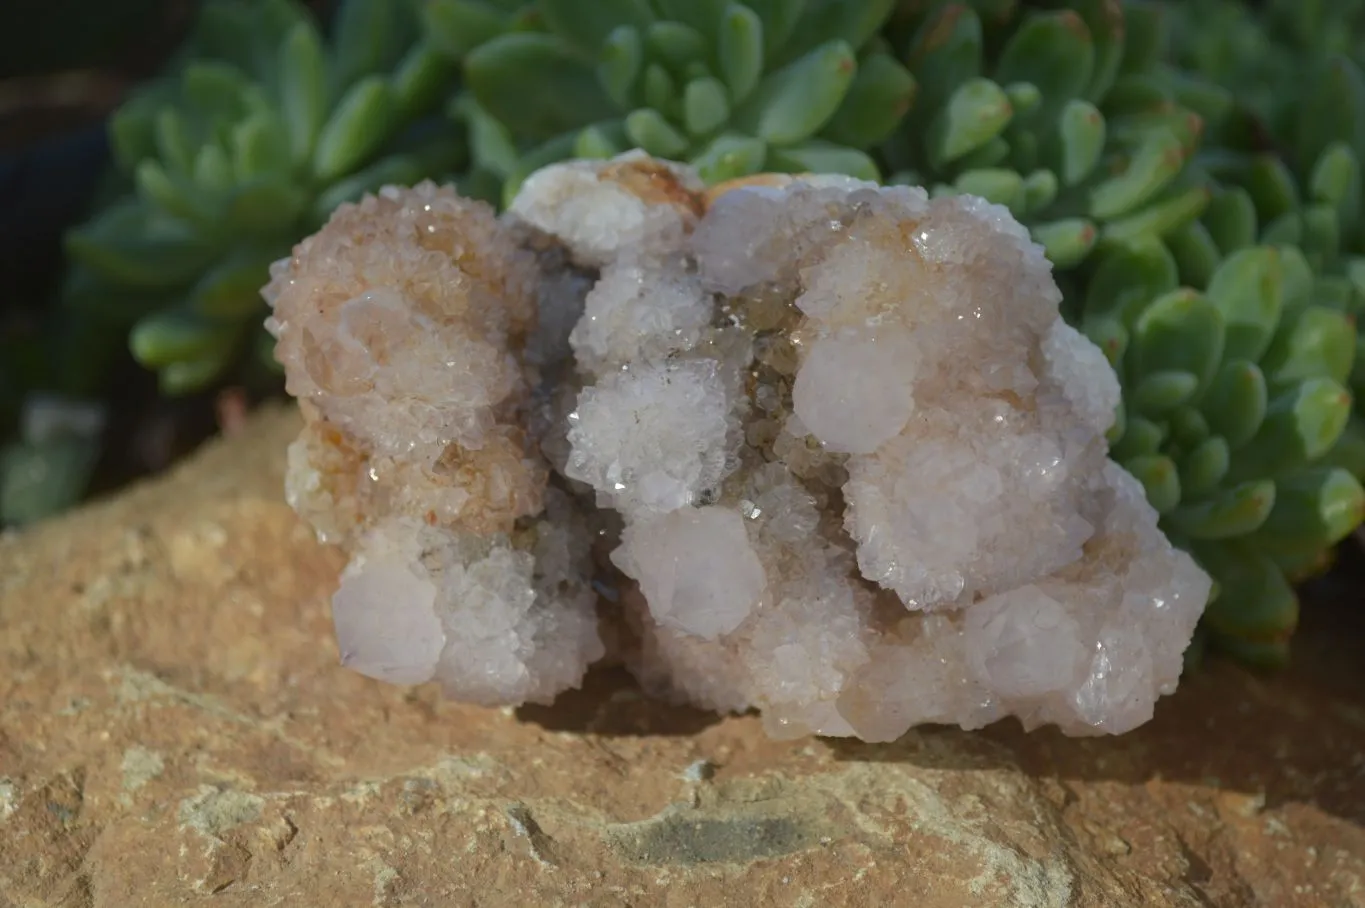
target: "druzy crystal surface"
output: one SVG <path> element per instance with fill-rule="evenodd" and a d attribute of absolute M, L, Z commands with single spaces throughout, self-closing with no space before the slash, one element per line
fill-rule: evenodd
<path fill-rule="evenodd" d="M 1007 716 L 1076 734 L 1123 733 L 1150 718 L 1156 698 L 1173 690 L 1211 581 L 1162 535 L 1140 484 L 1108 459 L 1104 436 L 1119 400 L 1119 383 L 1098 349 L 1059 318 L 1060 296 L 1041 250 L 1006 210 L 969 197 L 930 199 L 922 190 L 827 177 L 762 177 L 707 191 L 687 169 L 640 156 L 553 165 L 531 176 L 504 216 L 431 185 L 389 190 L 343 209 L 276 268 L 267 293 L 281 361 L 308 423 L 290 453 L 289 502 L 351 557 L 333 604 L 343 660 L 363 673 L 400 684 L 438 679 L 451 696 L 489 705 L 544 701 L 577 684 L 593 660 L 620 659 L 652 694 L 720 711 L 759 709 L 769 733 L 894 739 L 921 722 L 977 727 Z"/>

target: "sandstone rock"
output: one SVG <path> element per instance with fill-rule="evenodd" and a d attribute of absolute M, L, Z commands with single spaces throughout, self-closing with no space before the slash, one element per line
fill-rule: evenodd
<path fill-rule="evenodd" d="M 1005 723 L 977 733 L 924 728 L 891 745 L 768 740 L 754 716 L 724 719 L 648 702 L 616 673 L 600 671 L 552 706 L 501 712 L 453 704 L 429 687 L 394 688 L 340 668 L 327 609 L 343 556 L 322 546 L 282 501 L 283 451 L 300 426 L 291 411 L 264 411 L 241 435 L 215 444 L 167 478 L 0 542 L 0 907 L 17 906 L 497 906 L 552 905 L 621 906 L 1365 906 L 1365 675 L 1358 610 L 1308 611 L 1297 668 L 1272 680 L 1214 663 L 1158 705 L 1154 722 L 1122 738 L 1074 740 Z"/>

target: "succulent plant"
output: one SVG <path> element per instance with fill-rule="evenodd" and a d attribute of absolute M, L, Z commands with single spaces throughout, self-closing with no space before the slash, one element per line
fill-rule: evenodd
<path fill-rule="evenodd" d="M 880 172 L 868 151 L 893 131 L 914 94 L 914 79 L 875 36 L 895 3 L 891 0 L 751 0 L 747 3 L 685 0 L 604 0 L 592 4 L 568 0 L 539 0 L 534 4 L 431 0 L 426 17 L 432 40 L 462 58 L 466 91 L 451 109 L 470 126 L 474 167 L 467 184 L 481 194 L 508 197 L 531 170 L 566 157 L 605 157 L 637 146 L 658 157 L 691 162 L 709 183 L 765 171 L 834 171 L 876 180 Z"/>
<path fill-rule="evenodd" d="M 1213 201 L 1220 221 L 1244 236 L 1299 246 L 1312 266 L 1314 300 L 1357 317 L 1365 310 L 1365 75 L 1360 68 L 1365 52 L 1365 2 L 1293 4 L 1272 0 L 1254 15 L 1238 4 L 1202 1 L 1173 9 L 1180 17 L 1172 34 L 1173 58 L 1223 88 L 1226 95 L 1211 113 L 1222 135 L 1218 155 L 1209 161 L 1209 169 L 1226 187 Z M 1356 412 L 1334 457 L 1361 477 L 1365 472 L 1365 340 L 1360 339 L 1350 383 L 1356 399 Z M 1214 39 L 1201 43 L 1188 40 L 1190 29 L 1206 23 L 1221 26 Z"/>
<path fill-rule="evenodd" d="M 1346 386 L 1355 358 L 1355 329 L 1348 315 L 1315 300 L 1313 274 L 1303 253 L 1293 246 L 1245 245 L 1214 251 L 1204 266 L 1212 274 L 1197 290 L 1183 282 L 1180 260 L 1169 244 L 1150 237 L 1097 255 L 1082 306 L 1081 328 L 1101 344 L 1120 376 L 1125 391 L 1120 416 L 1111 433 L 1112 456 L 1143 483 L 1169 537 L 1192 553 L 1217 581 L 1220 589 L 1205 613 L 1204 628 L 1212 642 L 1260 665 L 1281 662 L 1298 619 L 1298 602 L 1290 583 L 1318 571 L 1329 561 L 1331 549 L 1365 518 L 1365 492 L 1354 475 L 1331 459 L 1351 413 L 1352 396 Z"/>
<path fill-rule="evenodd" d="M 68 235 L 67 250 L 74 265 L 65 289 L 69 306 L 97 309 L 117 324 L 131 325 L 130 345 L 137 360 L 157 372 L 163 392 L 177 394 L 201 389 L 221 377 L 252 340 L 265 345 L 259 289 L 267 280 L 269 264 L 322 222 L 336 205 L 384 184 L 412 182 L 459 166 L 463 145 L 440 117 L 445 134 L 420 131 L 423 117 L 442 102 L 458 74 L 447 57 L 419 39 L 418 12 L 411 0 L 349 0 L 340 7 L 328 45 L 308 11 L 293 0 L 229 0 L 204 5 L 193 36 L 168 75 L 135 93 L 112 118 L 110 134 L 117 165 L 133 186 Z"/>
<path fill-rule="evenodd" d="M 894 20 L 888 32 L 894 47 L 908 60 L 920 93 L 904 123 L 881 148 L 893 181 L 927 186 L 937 193 L 971 193 L 1009 207 L 1030 229 L 1059 270 L 1079 266 L 1099 243 L 1121 243 L 1139 236 L 1163 232 L 1197 217 L 1207 202 L 1207 190 L 1188 178 L 1187 163 L 1200 143 L 1200 118 L 1164 97 L 1154 106 L 1132 96 L 1131 84 L 1150 68 L 1155 51 L 1118 3 L 1104 0 L 1025 5 L 1009 0 L 921 4 Z"/>

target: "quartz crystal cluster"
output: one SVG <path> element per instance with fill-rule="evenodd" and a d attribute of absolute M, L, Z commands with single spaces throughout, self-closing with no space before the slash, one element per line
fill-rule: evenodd
<path fill-rule="evenodd" d="M 287 391 L 298 399 L 307 425 L 288 453 L 287 493 L 290 504 L 313 524 L 322 539 L 346 546 L 352 554 L 332 603 L 343 662 L 369 676 L 406 685 L 437 678 L 450 696 L 483 704 L 547 700 L 579 682 L 588 665 L 603 655 L 591 576 L 591 530 L 566 493 L 549 483 L 549 468 L 526 427 L 539 376 L 528 355 L 535 347 L 539 290 L 535 259 L 487 207 L 426 183 L 411 189 L 390 189 L 338 210 L 327 225 L 274 267 L 264 294 L 274 311 L 266 326 L 278 337 L 277 356 L 286 367 Z"/>
<path fill-rule="evenodd" d="M 353 555 L 333 604 L 343 655 L 358 671 L 405 684 L 437 677 L 453 696 L 486 704 L 545 700 L 578 682 L 588 663 L 608 653 L 624 661 L 651 693 L 721 711 L 758 709 L 773 736 L 820 734 L 889 741 L 920 722 L 980 726 L 1006 716 L 1076 734 L 1122 733 L 1149 719 L 1156 698 L 1173 690 L 1211 581 L 1164 537 L 1138 483 L 1109 460 L 1104 434 L 1120 398 L 1117 380 L 1099 350 L 1059 318 L 1059 295 L 1042 252 L 1005 210 L 970 197 L 931 199 L 921 190 L 825 177 L 761 177 L 707 191 L 687 169 L 633 154 L 607 161 L 559 163 L 531 176 L 503 217 L 427 184 L 346 207 L 281 265 L 266 292 L 291 393 L 299 398 L 308 425 L 290 453 L 289 494 L 292 505 Z"/>

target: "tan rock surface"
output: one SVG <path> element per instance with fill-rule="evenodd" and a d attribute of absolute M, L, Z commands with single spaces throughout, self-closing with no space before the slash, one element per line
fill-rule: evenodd
<path fill-rule="evenodd" d="M 326 608 L 341 556 L 321 547 L 281 501 L 282 451 L 299 424 L 283 410 L 266 412 L 234 439 L 214 445 L 167 479 L 0 542 L 0 907 L 19 906 L 621 906 L 1365 906 L 1365 627 L 1353 609 L 1309 625 L 1298 668 L 1284 679 L 1257 679 L 1226 665 L 1213 665 L 1160 705 L 1155 723 L 1121 740 L 1074 741 L 1006 726 L 976 734 L 922 730 L 891 746 L 768 742 L 753 717 L 721 719 L 649 703 L 611 672 L 592 676 L 589 690 L 516 714 L 445 704 L 430 690 L 385 687 L 339 668 Z"/>

